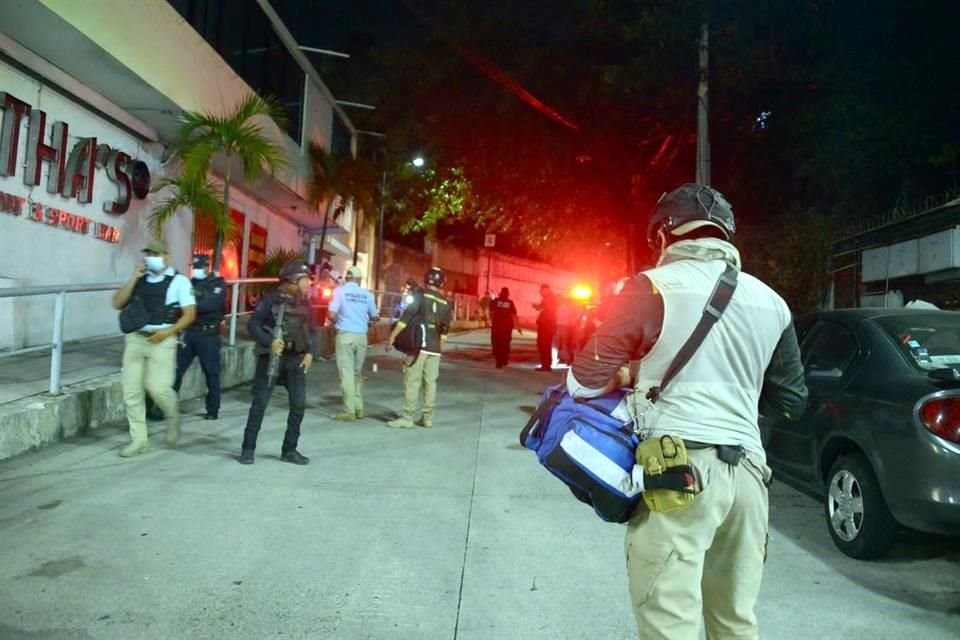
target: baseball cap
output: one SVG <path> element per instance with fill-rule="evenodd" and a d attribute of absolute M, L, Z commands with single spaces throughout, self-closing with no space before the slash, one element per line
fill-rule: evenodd
<path fill-rule="evenodd" d="M 348 268 L 346 272 L 346 276 L 353 278 L 358 279 L 363 277 L 363 270 L 358 266 L 355 265 Z"/>

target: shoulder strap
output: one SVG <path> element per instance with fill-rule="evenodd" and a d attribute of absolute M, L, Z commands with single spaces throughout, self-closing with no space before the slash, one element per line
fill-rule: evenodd
<path fill-rule="evenodd" d="M 666 372 L 660 385 L 651 387 L 645 396 L 651 403 L 655 403 L 669 383 L 687 363 L 701 345 L 714 325 L 721 317 L 728 305 L 737 287 L 738 272 L 733 266 L 728 265 L 718 281 L 704 309 L 702 317 L 690 336 L 680 349 Z"/>

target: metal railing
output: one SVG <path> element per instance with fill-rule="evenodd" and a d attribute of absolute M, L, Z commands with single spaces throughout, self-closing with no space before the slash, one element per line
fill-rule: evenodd
<path fill-rule="evenodd" d="M 54 395 L 60 394 L 62 375 L 62 363 L 64 344 L 63 340 L 66 310 L 66 298 L 67 294 L 115 291 L 123 287 L 125 283 L 99 283 L 82 285 L 54 285 L 0 289 L 0 298 L 16 298 L 49 295 L 54 295 L 54 313 L 51 343 L 8 352 L 4 356 L 16 355 L 33 352 L 48 348 L 51 352 L 49 388 L 49 394 Z M 229 320 L 229 345 L 236 345 L 237 325 L 237 318 L 250 313 L 240 309 L 241 295 L 240 286 L 254 284 L 276 284 L 276 278 L 246 278 L 226 281 L 231 285 L 231 294 Z M 104 336 L 100 338 L 121 336 L 119 333 L 113 336 Z"/>
<path fill-rule="evenodd" d="M 51 352 L 49 390 L 50 395 L 59 395 L 62 385 L 62 365 L 64 346 L 64 330 L 67 294 L 115 291 L 123 287 L 125 283 L 99 283 L 82 285 L 54 285 L 0 289 L 0 299 L 50 295 L 54 296 L 54 313 L 51 343 L 8 352 L 1 355 L 10 356 L 33 352 L 48 348 Z M 246 305 L 241 306 L 241 288 L 247 285 L 276 284 L 277 278 L 246 278 L 225 280 L 231 287 L 228 338 L 230 346 L 235 346 L 237 337 L 237 318 L 252 313 L 245 310 Z M 374 294 L 381 318 L 392 318 L 403 294 L 377 290 Z M 454 320 L 471 320 L 471 311 L 477 309 L 476 297 L 460 294 L 453 294 Z M 119 337 L 121 333 L 109 336 L 100 336 L 99 339 Z"/>

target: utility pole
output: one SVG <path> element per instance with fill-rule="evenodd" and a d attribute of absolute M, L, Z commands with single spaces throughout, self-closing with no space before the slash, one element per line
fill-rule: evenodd
<path fill-rule="evenodd" d="M 710 168 L 711 164 L 708 128 L 709 98 L 708 91 L 708 40 L 709 36 L 708 25 L 708 14 L 706 8 L 703 15 L 699 45 L 699 80 L 697 94 L 698 106 L 697 148 L 696 171 L 696 183 L 704 185 L 710 185 Z"/>
<path fill-rule="evenodd" d="M 383 259 L 384 253 L 383 240 L 384 230 L 385 202 L 387 194 L 387 180 L 386 159 L 384 153 L 384 167 L 382 176 L 378 226 L 378 237 L 376 249 L 376 269 L 375 290 L 379 291 L 381 287 L 381 275 L 383 271 Z"/>

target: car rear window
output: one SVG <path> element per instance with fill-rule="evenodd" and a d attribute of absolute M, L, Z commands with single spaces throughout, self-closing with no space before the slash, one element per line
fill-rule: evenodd
<path fill-rule="evenodd" d="M 876 319 L 876 323 L 892 338 L 915 366 L 922 370 L 932 370 L 950 367 L 960 368 L 960 314 L 946 313 L 942 314 L 926 314 L 890 316 Z"/>

